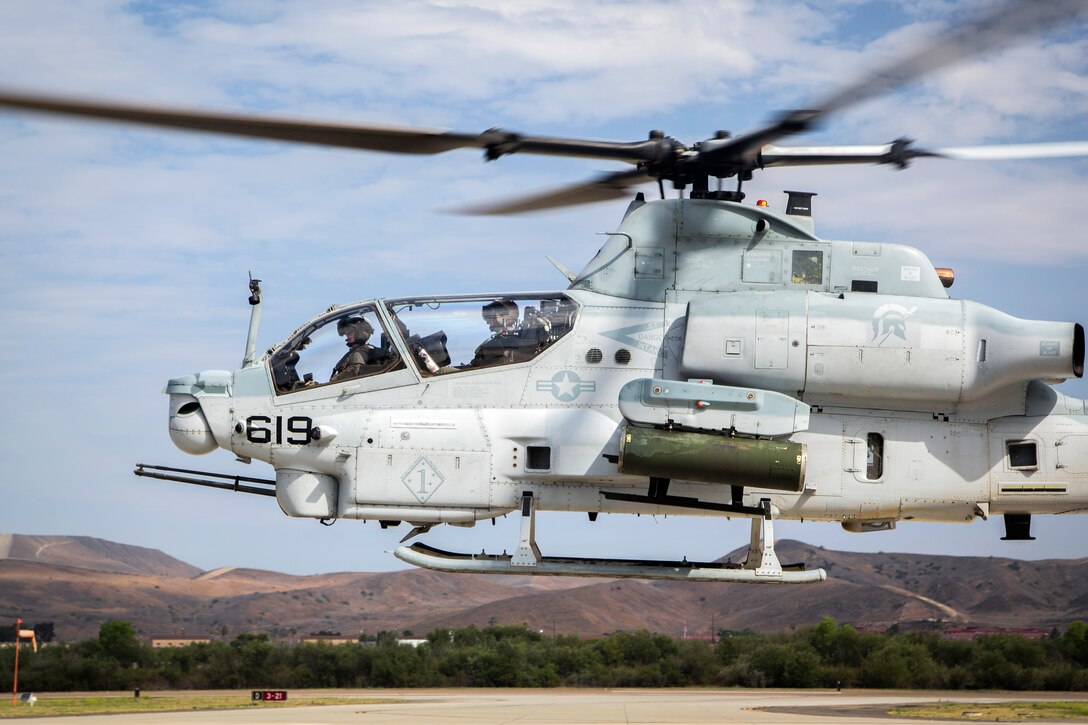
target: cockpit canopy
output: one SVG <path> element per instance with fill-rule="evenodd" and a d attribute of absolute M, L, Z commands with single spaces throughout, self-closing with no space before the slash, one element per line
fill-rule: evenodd
<path fill-rule="evenodd" d="M 283 394 L 412 368 L 422 377 L 443 376 L 495 366 L 528 362 L 544 352 L 573 328 L 577 313 L 577 303 L 560 293 L 492 296 L 457 296 L 396 299 L 355 304 L 334 309 L 304 326 L 270 355 L 270 368 L 277 393 Z"/>

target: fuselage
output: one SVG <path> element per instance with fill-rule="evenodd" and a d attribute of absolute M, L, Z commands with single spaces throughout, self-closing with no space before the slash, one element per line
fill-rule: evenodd
<path fill-rule="evenodd" d="M 279 505 L 291 516 L 465 524 L 513 512 L 530 491 L 539 510 L 721 516 L 712 510 L 609 498 L 606 493 L 647 491 L 648 477 L 624 472 L 621 449 L 626 428 L 647 423 L 620 411 L 621 388 L 636 381 L 697 381 L 717 392 L 781 393 L 808 408 L 792 427 L 761 435 L 760 421 L 722 425 L 717 403 L 694 400 L 670 408 L 658 427 L 735 438 L 772 438 L 803 445 L 804 469 L 799 492 L 761 487 L 758 477 L 670 481 L 669 494 L 715 504 L 739 503 L 734 486 L 743 486 L 743 505 L 769 499 L 779 518 L 839 521 L 852 530 L 878 530 L 904 519 L 963 522 L 1000 513 L 1088 513 L 1088 413 L 1083 402 L 1056 393 L 1047 382 L 1081 374 L 1084 336 L 1078 325 L 1019 320 L 979 304 L 951 300 L 928 259 L 910 246 L 821 241 L 800 221 L 753 207 L 707 200 L 634 205 L 618 230 L 564 292 L 369 300 L 330 309 L 259 360 L 233 373 L 214 371 L 171 381 L 171 430 L 180 447 L 198 454 L 219 447 L 275 467 Z M 343 344 L 330 332 L 345 320 L 364 317 L 375 331 L 356 375 L 342 379 L 321 356 L 322 340 Z M 506 329 L 478 311 L 498 301 L 525 312 Z"/>

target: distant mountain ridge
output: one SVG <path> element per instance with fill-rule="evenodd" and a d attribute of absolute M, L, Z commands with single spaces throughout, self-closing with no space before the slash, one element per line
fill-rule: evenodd
<path fill-rule="evenodd" d="M 945 623 L 997 627 L 1063 627 L 1075 619 L 1088 620 L 1088 559 L 1027 561 L 1002 558 L 837 552 L 786 539 L 775 544 L 781 559 L 826 568 L 830 579 L 822 584 L 779 586 L 517 576 L 456 575 L 420 570 L 299 576 L 261 570 L 226 567 L 205 572 L 156 550 L 85 537 L 0 535 L 0 617 L 21 615 L 26 622 L 53 621 L 60 640 L 92 638 L 107 619 L 130 619 L 142 635 L 233 636 L 242 632 L 267 632 L 276 637 L 296 637 L 319 631 L 338 631 L 348 635 L 409 630 L 420 636 L 437 627 L 520 623 L 542 631 L 590 636 L 621 630 L 645 629 L 672 635 L 707 636 L 712 629 L 778 631 L 815 624 L 825 616 L 866 629 Z M 737 561 L 745 553 L 739 550 L 728 557 Z"/>
<path fill-rule="evenodd" d="M 0 559 L 18 559 L 71 566 L 108 572 L 143 574 L 155 576 L 191 577 L 201 573 L 200 569 L 163 553 L 159 550 L 124 544 L 91 537 L 0 534 Z"/>

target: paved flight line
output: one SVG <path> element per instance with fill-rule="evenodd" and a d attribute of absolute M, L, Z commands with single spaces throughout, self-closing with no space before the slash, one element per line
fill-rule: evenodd
<path fill-rule="evenodd" d="M 658 690 L 559 690 L 345 690 L 297 692 L 297 696 L 324 695 L 397 698 L 405 702 L 383 705 L 372 704 L 187 712 L 82 716 L 74 721 L 71 716 L 32 719 L 35 725 L 87 725 L 154 722 L 169 725 L 204 725 L 224 723 L 294 725 L 359 725 L 406 725 L 414 723 L 437 723 L 441 725 L 512 723 L 519 725 L 583 725 L 697 723 L 750 723 L 758 725 L 847 722 L 851 725 L 928 722 L 915 719 L 888 718 L 882 710 L 897 705 L 944 701 L 1088 700 L 1088 693 L 1028 693 L 904 692 L 752 690 L 712 690 L 690 689 Z"/>

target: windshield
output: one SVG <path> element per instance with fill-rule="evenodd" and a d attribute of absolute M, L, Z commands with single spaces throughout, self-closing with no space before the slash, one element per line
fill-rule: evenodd
<path fill-rule="evenodd" d="M 571 299 L 559 294 L 547 296 L 520 295 L 452 299 L 428 298 L 393 300 L 387 304 L 407 342 L 415 363 L 423 375 L 440 375 L 487 367 L 525 362 L 538 356 L 571 330 L 576 318 L 577 306 Z"/>
<path fill-rule="evenodd" d="M 284 393 L 363 378 L 406 367 L 391 339 L 382 324 L 374 305 L 361 305 L 341 309 L 314 322 L 301 330 L 271 356 L 271 367 L 277 392 Z"/>

